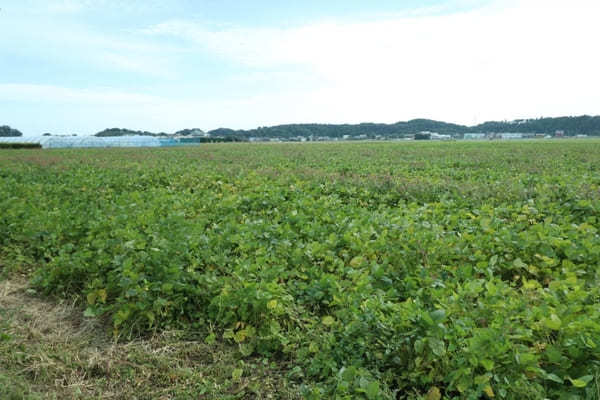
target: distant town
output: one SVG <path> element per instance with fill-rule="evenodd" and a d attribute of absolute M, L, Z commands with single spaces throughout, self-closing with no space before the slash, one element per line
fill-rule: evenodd
<path fill-rule="evenodd" d="M 206 131 L 199 128 L 184 129 L 172 133 L 143 131 L 118 128 L 109 128 L 91 135 L 45 133 L 40 136 L 30 136 L 8 126 L 0 126 L 0 143 L 7 143 L 4 147 L 18 147 L 18 144 L 29 143 L 31 147 L 52 148 L 77 147 L 168 147 L 220 142 L 324 142 L 347 141 L 400 141 L 423 140 L 440 141 L 467 140 L 471 141 L 570 138 L 583 138 L 600 136 L 600 116 L 580 116 L 574 117 L 544 118 L 494 122 L 487 122 L 472 127 L 426 119 L 418 119 L 390 124 L 371 123 L 351 124 L 291 124 L 257 128 L 248 130 L 237 130 L 222 128 Z"/>

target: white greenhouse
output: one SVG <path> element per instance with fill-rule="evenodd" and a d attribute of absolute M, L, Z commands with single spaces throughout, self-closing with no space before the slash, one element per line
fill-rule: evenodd
<path fill-rule="evenodd" d="M 94 147 L 98 148 L 109 147 L 158 147 L 164 145 L 159 138 L 148 136 L 130 136 L 108 137 L 82 136 L 36 136 L 34 137 L 23 136 L 19 137 L 0 137 L 0 143 L 29 143 L 40 144 L 44 149 L 53 148 L 87 148 Z"/>

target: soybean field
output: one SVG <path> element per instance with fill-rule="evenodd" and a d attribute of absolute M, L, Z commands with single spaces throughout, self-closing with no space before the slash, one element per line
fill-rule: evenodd
<path fill-rule="evenodd" d="M 34 301 L 72 303 L 82 321 L 92 321 L 108 342 L 123 345 L 160 336 L 175 349 L 181 342 L 228 354 L 223 376 L 211 380 L 210 373 L 194 374 L 194 359 L 178 370 L 175 356 L 167 365 L 129 360 L 87 369 L 88 361 L 77 366 L 84 377 L 106 385 L 118 378 L 135 388 L 135 377 L 155 376 L 153 389 L 138 398 L 450 399 L 600 399 L 600 140 L 549 140 L 545 141 L 238 144 L 209 144 L 192 147 L 125 149 L 0 150 L 0 280 L 25 280 L 24 292 Z M 18 328 L 0 320 L 0 378 L 21 382 L 14 392 L 42 396 L 40 374 L 31 374 L 26 349 L 20 359 L 9 355 L 20 346 Z M 64 384 L 62 398 L 102 398 L 109 391 L 97 392 L 82 383 L 78 392 Z M 259 365 L 270 370 L 267 376 L 256 376 Z M 264 383 L 271 377 L 277 381 L 270 389 Z M 164 339 L 169 331 L 178 335 Z"/>

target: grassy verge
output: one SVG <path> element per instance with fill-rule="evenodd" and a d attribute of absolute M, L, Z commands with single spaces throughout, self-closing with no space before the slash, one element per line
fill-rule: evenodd
<path fill-rule="evenodd" d="M 58 303 L 40 298 L 33 293 L 22 280 L 13 277 L 0 282 L 0 393 L 2 399 L 292 399 L 300 397 L 297 388 L 287 382 L 284 371 L 278 365 L 258 359 L 240 361 L 236 348 L 216 342 L 209 344 L 179 332 L 164 332 L 158 335 L 125 343 L 114 342 L 100 321 L 84 319 L 78 306 L 66 302 Z"/>

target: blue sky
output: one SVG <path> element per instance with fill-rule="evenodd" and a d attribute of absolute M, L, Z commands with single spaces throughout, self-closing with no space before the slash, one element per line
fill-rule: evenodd
<path fill-rule="evenodd" d="M 595 50 L 600 29 L 596 21 L 600 8 L 597 0 L 440 0 L 410 1 L 306 0 L 302 1 L 162 0 L 0 0 L 0 125 L 8 124 L 31 136 L 42 132 L 92 134 L 108 126 L 170 132 L 195 126 L 206 130 L 221 127 L 246 128 L 296 122 L 353 123 L 368 121 L 387 123 L 423 117 L 470 124 L 496 119 L 585 114 L 597 114 L 600 101 L 600 58 Z"/>

